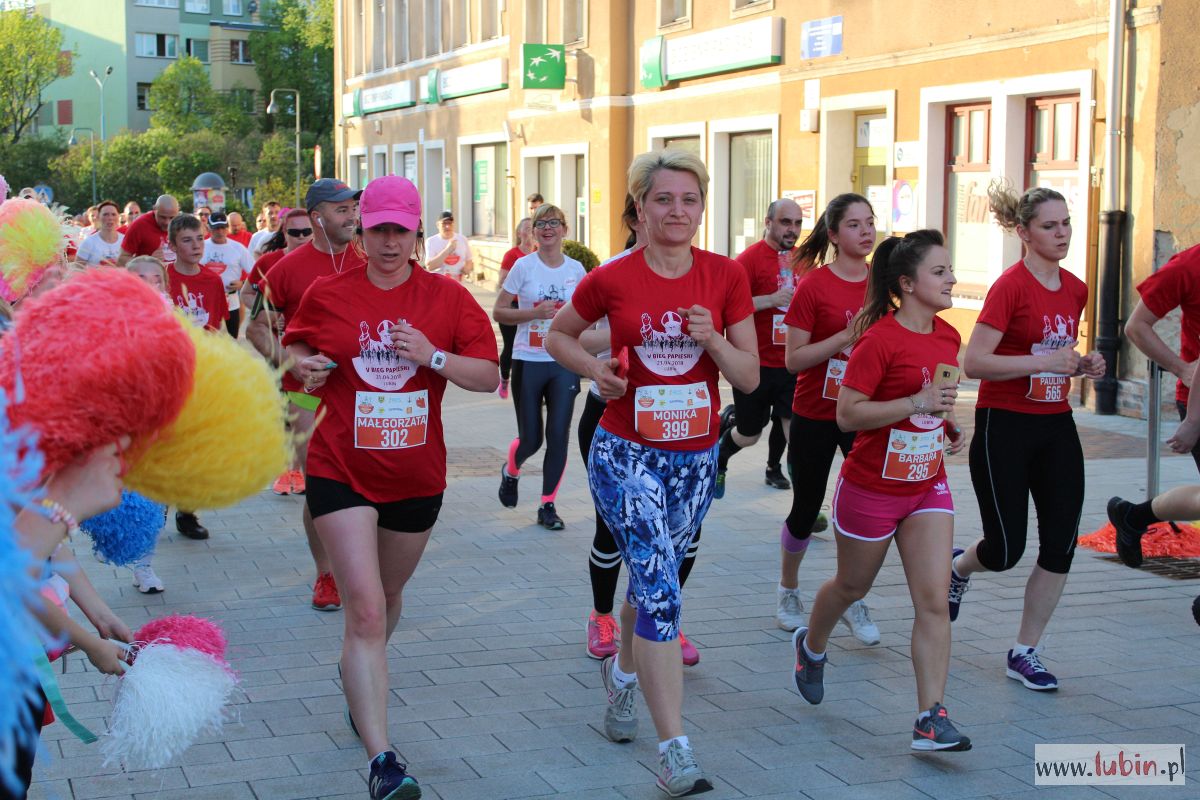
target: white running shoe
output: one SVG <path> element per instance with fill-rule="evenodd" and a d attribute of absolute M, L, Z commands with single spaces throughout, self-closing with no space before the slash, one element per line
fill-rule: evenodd
<path fill-rule="evenodd" d="M 866 645 L 877 645 L 880 641 L 880 631 L 869 615 L 869 609 L 862 600 L 854 602 L 841 617 L 842 622 L 846 624 L 855 638 Z"/>
<path fill-rule="evenodd" d="M 133 586 L 140 592 L 146 594 L 160 593 L 164 591 L 164 585 L 162 581 L 150 565 L 139 565 L 134 567 L 134 571 Z"/>
<path fill-rule="evenodd" d="M 781 588 L 777 590 L 778 600 L 776 615 L 778 627 L 789 632 L 794 631 L 804 624 L 803 611 L 803 606 L 798 590 L 790 590 Z"/>

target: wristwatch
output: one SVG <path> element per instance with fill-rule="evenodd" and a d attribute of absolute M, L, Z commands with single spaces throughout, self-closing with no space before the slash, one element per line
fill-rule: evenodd
<path fill-rule="evenodd" d="M 436 350 L 433 354 L 430 361 L 430 368 L 436 371 L 440 371 L 447 363 L 447 354 L 440 350 Z"/>

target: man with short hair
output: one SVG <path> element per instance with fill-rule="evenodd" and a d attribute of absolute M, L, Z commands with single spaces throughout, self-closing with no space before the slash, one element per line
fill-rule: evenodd
<path fill-rule="evenodd" d="M 527 199 L 528 209 L 528 216 L 532 218 L 537 208 L 544 204 L 544 197 L 539 193 L 536 192 L 529 195 Z"/>
<path fill-rule="evenodd" d="M 461 282 L 464 275 L 472 275 L 473 255 L 467 238 L 454 230 L 455 219 L 451 211 L 442 211 L 438 220 L 439 233 L 426 238 L 426 248 L 429 255 L 425 264 L 427 270 L 440 272 Z"/>
<path fill-rule="evenodd" d="M 280 222 L 280 211 L 281 207 L 279 202 L 271 200 L 263 205 L 262 210 L 265 214 L 267 225 L 253 234 L 248 247 L 254 257 L 261 255 L 261 249 L 278 230 Z"/>
<path fill-rule="evenodd" d="M 228 238 L 245 246 L 248 253 L 252 235 L 245 224 L 242 215 L 236 212 L 230 212 L 227 216 L 229 225 Z"/>
<path fill-rule="evenodd" d="M 247 249 L 240 243 L 232 239 L 230 235 L 231 223 L 223 212 L 213 212 L 209 218 L 210 236 L 204 243 L 204 261 L 210 268 L 220 271 L 221 280 L 225 287 L 229 309 L 229 316 L 226 322 L 227 329 L 231 336 L 237 338 L 240 325 L 240 310 L 239 292 L 245 278 L 253 267 L 253 262 Z"/>
<path fill-rule="evenodd" d="M 246 337 L 273 366 L 286 363 L 286 352 L 280 342 L 281 332 L 298 307 L 305 290 L 319 278 L 363 267 L 366 261 L 352 245 L 358 224 L 357 201 L 361 191 L 350 188 L 342 181 L 326 178 L 313 183 L 305 197 L 309 225 L 313 230 L 312 239 L 286 255 L 267 271 L 259 287 L 259 294 L 252 307 Z M 282 386 L 289 399 L 296 450 L 293 469 L 276 479 L 273 489 L 277 494 L 305 494 L 304 468 L 308 435 L 313 426 L 320 399 L 304 392 L 303 384 L 290 368 L 282 377 Z M 306 503 L 302 520 L 317 572 L 317 579 L 313 587 L 312 608 L 323 611 L 335 611 L 341 609 L 341 602 L 331 570 L 330 561 L 317 534 Z M 354 369 L 352 364 L 340 368 Z"/>
<path fill-rule="evenodd" d="M 118 260 L 118 266 L 124 267 L 133 256 L 149 255 L 159 259 L 166 267 L 175 262 L 176 254 L 169 243 L 168 230 L 171 221 L 178 215 L 180 210 L 178 201 L 172 195 L 164 194 L 157 198 L 152 213 L 139 216 L 135 221 L 128 226 L 121 244 L 122 252 Z M 200 220 L 193 218 L 198 226 Z"/>
<path fill-rule="evenodd" d="M 123 234 L 126 232 L 127 226 L 133 223 L 141 214 L 140 205 L 135 201 L 130 200 L 126 203 L 121 215 L 121 226 L 118 231 Z"/>

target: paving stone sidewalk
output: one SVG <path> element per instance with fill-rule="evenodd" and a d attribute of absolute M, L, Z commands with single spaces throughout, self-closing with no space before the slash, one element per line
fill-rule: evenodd
<path fill-rule="evenodd" d="M 1057 694 L 1035 694 L 1004 676 L 1004 654 L 1013 642 L 1036 541 L 1013 572 L 976 578 L 956 625 L 946 706 L 977 746 L 968 753 L 914 756 L 908 746 L 916 696 L 908 651 L 912 609 L 894 548 L 868 600 L 884 641 L 864 647 L 839 628 L 832 641 L 825 702 L 816 708 L 803 702 L 792 686 L 790 636 L 774 625 L 779 529 L 791 496 L 763 485 L 765 442 L 733 459 L 726 498 L 714 504 L 704 526 L 699 559 L 685 593 L 683 627 L 703 657 L 685 673 L 685 728 L 717 787 L 708 798 L 849 800 L 853 798 L 1022 798 L 1034 791 L 1032 755 L 1036 742 L 1182 743 L 1200 754 L 1200 633 L 1189 610 L 1200 585 L 1132 570 L 1082 549 L 1044 643 L 1047 662 L 1063 684 Z M 586 564 L 594 516 L 575 442 L 558 504 L 567 530 L 551 534 L 533 524 L 540 471 L 530 468 L 518 509 L 503 509 L 496 499 L 500 458 L 516 430 L 511 402 L 450 389 L 444 409 L 452 468 L 446 503 L 422 565 L 406 591 L 404 616 L 390 646 L 390 735 L 431 799 L 454 800 L 549 797 L 595 800 L 657 798 L 655 736 L 644 704 L 637 743 L 612 745 L 599 732 L 604 700 L 597 663 L 584 655 L 584 625 L 591 603 Z M 131 587 L 129 571 L 98 564 L 81 538 L 75 546 L 94 584 L 132 628 L 165 613 L 198 613 L 222 623 L 243 692 L 223 733 L 192 748 L 178 764 L 163 770 L 125 773 L 56 724 L 45 730 L 31 798 L 143 799 L 366 798 L 366 755 L 345 725 L 337 671 L 343 615 L 314 612 L 308 604 L 313 573 L 299 523 L 301 500 L 263 493 L 231 509 L 201 514 L 213 537 L 199 543 L 165 532 L 155 561 L 167 592 L 145 597 Z M 1077 413 L 1083 438 L 1100 444 L 1089 453 L 1083 533 L 1101 526 L 1110 494 L 1139 497 L 1145 489 L 1145 462 L 1130 447 L 1145 442 L 1144 424 Z M 65 697 L 81 721 L 103 729 L 114 685 L 73 656 L 60 680 Z M 962 546 L 981 534 L 964 455 L 950 459 L 949 473 L 958 508 L 956 540 Z M 1049 798 L 1196 797 L 1194 782 L 1184 789 L 1051 788 L 1038 791 Z M 817 535 L 800 576 L 806 603 L 835 566 L 829 533 Z M 1197 480 L 1191 458 L 1163 458 L 1163 489 Z"/>

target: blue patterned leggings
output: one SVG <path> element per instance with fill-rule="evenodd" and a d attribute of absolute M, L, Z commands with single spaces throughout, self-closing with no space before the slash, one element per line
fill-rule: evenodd
<path fill-rule="evenodd" d="M 712 502 L 716 476 L 717 444 L 706 450 L 685 452 L 662 450 L 635 443 L 598 428 L 594 437 L 588 460 L 589 483 L 597 509 L 612 532 L 630 577 L 627 598 L 637 609 L 636 635 L 652 641 L 670 641 L 678 636 L 681 605 L 679 567 Z"/>

